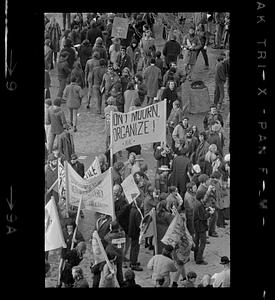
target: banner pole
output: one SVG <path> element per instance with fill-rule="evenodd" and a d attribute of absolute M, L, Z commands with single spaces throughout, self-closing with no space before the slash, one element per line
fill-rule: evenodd
<path fill-rule="evenodd" d="M 46 192 L 47 195 L 54 187 L 58 181 L 58 177 L 56 180 L 52 185 Z"/>
<path fill-rule="evenodd" d="M 111 194 L 111 198 L 113 209 L 112 221 L 115 221 L 116 220 L 115 209 L 114 201 L 113 192 L 113 167 L 110 167 L 110 184 Z"/>
<path fill-rule="evenodd" d="M 112 147 L 113 142 L 112 144 L 113 136 L 112 132 L 113 130 L 112 131 L 113 123 L 113 111 L 111 111 L 110 114 L 110 143 L 109 147 L 110 153 L 110 167 L 113 167 L 113 145 Z"/>
<path fill-rule="evenodd" d="M 68 173 L 68 162 L 66 161 L 64 161 L 65 172 L 65 176 L 66 192 L 66 208 L 67 212 L 66 213 L 67 217 L 69 217 L 69 183 L 68 176 L 69 178 Z"/>
<path fill-rule="evenodd" d="M 155 255 L 158 254 L 157 236 L 157 232 L 156 219 L 156 212 L 155 208 L 153 208 L 154 212 L 153 210 L 152 217 L 153 221 L 154 233 L 154 243 Z"/>
<path fill-rule="evenodd" d="M 76 233 L 78 228 L 80 213 L 82 205 L 83 197 L 83 193 L 82 196 L 79 202 L 78 211 L 77 210 L 76 222 L 75 220 L 76 225 L 73 235 L 71 246 L 71 251 L 74 247 L 74 240 L 76 236 Z"/>

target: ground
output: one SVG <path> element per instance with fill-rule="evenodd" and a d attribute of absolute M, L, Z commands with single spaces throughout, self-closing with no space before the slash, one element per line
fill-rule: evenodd
<path fill-rule="evenodd" d="M 89 111 L 86 108 L 87 97 L 85 97 L 79 110 L 78 123 L 78 131 L 73 134 L 76 152 L 81 162 L 83 162 L 86 170 L 90 165 L 96 156 L 105 151 L 104 121 L 96 113 L 95 102 Z M 223 268 L 219 263 L 221 255 L 230 257 L 230 221 L 226 228 L 217 228 L 218 238 L 209 237 L 210 244 L 207 244 L 204 253 L 204 257 L 209 265 L 195 265 L 192 251 L 190 260 L 186 265 L 186 271 L 194 270 L 198 275 L 197 282 L 199 282 L 203 275 L 208 273 L 212 275 L 216 272 L 220 272 Z M 216 62 L 216 58 L 220 51 L 209 47 L 208 54 L 210 67 L 208 71 L 204 69 L 204 63 L 202 55 L 199 55 L 194 72 L 195 78 L 204 81 L 208 88 L 211 102 L 213 102 L 214 88 L 214 69 Z M 143 272 L 136 272 L 136 281 L 143 287 L 148 287 L 152 286 L 151 278 L 151 271 L 146 269 L 147 263 L 152 256 L 152 252 L 146 249 L 141 245 L 139 260 L 143 268 Z M 57 271 L 59 259 L 56 251 L 52 251 L 49 256 L 49 261 L 51 265 L 51 270 L 45 280 L 45 287 L 54 287 L 57 282 Z M 142 145 L 142 155 L 148 165 L 148 176 L 153 179 L 156 169 L 156 161 L 153 157 L 152 148 L 152 144 Z M 80 265 L 82 268 L 90 286 L 92 285 L 92 279 L 89 267 L 91 258 L 90 245 L 88 245 L 88 249 L 83 260 Z M 197 125 L 199 130 L 203 129 L 202 121 L 205 114 L 188 114 L 190 124 Z M 52 99 L 56 98 L 58 87 L 58 82 L 55 69 L 51 73 L 52 86 L 50 87 Z M 222 115 L 225 120 L 229 112 L 229 101 L 226 86 L 225 88 L 226 92 L 224 101 L 225 105 Z M 164 42 L 162 39 L 156 41 L 158 49 L 162 49 Z M 123 157 L 118 160 L 124 161 L 128 158 L 126 151 L 122 151 Z M 228 138 L 225 147 L 225 154 L 228 153 Z M 66 106 L 62 103 L 62 108 L 68 116 Z M 179 286 L 183 283 L 179 282 Z"/>

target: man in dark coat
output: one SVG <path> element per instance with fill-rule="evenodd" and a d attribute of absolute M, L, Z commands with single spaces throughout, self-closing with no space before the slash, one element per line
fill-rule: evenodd
<path fill-rule="evenodd" d="M 54 157 L 55 156 L 51 153 L 48 158 L 48 162 L 45 171 L 45 185 L 46 191 L 49 190 L 56 180 L 57 180 L 58 176 L 58 165 L 57 167 L 58 160 Z M 53 196 L 57 204 L 59 199 L 58 192 L 53 189 L 51 191 L 46 194 L 45 201 L 45 206 L 52 196 Z"/>
<path fill-rule="evenodd" d="M 66 51 L 60 53 L 60 56 L 57 65 L 58 74 L 59 86 L 57 97 L 62 97 L 63 95 L 63 93 L 67 83 L 68 83 L 68 79 L 71 73 L 71 69 L 72 70 L 69 66 L 68 59 L 70 54 Z"/>
<path fill-rule="evenodd" d="M 176 36 L 173 34 L 172 34 L 169 41 L 166 42 L 163 49 L 163 55 L 165 56 L 165 60 L 166 66 L 169 66 L 171 62 L 177 62 L 177 58 L 181 51 L 181 47 L 179 43 L 176 40 Z"/>
<path fill-rule="evenodd" d="M 104 38 L 102 37 L 102 33 L 101 31 L 97 26 L 95 22 L 92 22 L 91 24 L 91 28 L 89 29 L 87 33 L 87 37 L 86 37 L 90 42 L 91 46 L 93 47 L 95 43 L 97 37 L 99 37 Z"/>
<path fill-rule="evenodd" d="M 175 81 L 171 80 L 169 83 L 168 87 L 165 88 L 162 94 L 162 95 L 161 99 L 164 100 L 166 99 L 166 104 L 167 110 L 166 117 L 167 121 L 169 117 L 172 109 L 173 107 L 173 102 L 177 100 L 178 100 L 178 96 L 176 90 Z"/>
<path fill-rule="evenodd" d="M 183 199 L 186 192 L 186 185 L 189 181 L 189 178 L 187 173 L 190 168 L 191 163 L 189 159 L 186 155 L 188 149 L 184 148 L 180 149 L 182 150 L 179 150 L 178 154 L 173 161 L 172 166 L 172 170 L 170 180 L 171 185 L 175 186 L 177 187 L 182 198 Z"/>
<path fill-rule="evenodd" d="M 69 161 L 70 161 L 71 157 L 71 155 L 75 152 L 73 138 L 72 134 L 69 131 L 65 130 L 59 135 L 58 144 L 57 146 L 61 154 L 62 153 L 64 155 L 66 160 Z"/>
<path fill-rule="evenodd" d="M 76 154 L 72 154 L 71 156 L 70 163 L 74 170 L 75 170 L 83 179 L 85 174 L 84 171 L 84 164 L 80 162 L 77 160 L 78 158 Z"/>
<path fill-rule="evenodd" d="M 92 53 L 92 48 L 90 44 L 89 40 L 85 39 L 86 40 L 83 40 L 81 45 L 78 51 L 79 59 L 80 57 L 80 62 L 83 72 L 85 72 L 85 68 L 87 60 L 91 57 Z"/>
<path fill-rule="evenodd" d="M 207 113 L 204 118 L 203 121 L 204 130 L 206 131 L 210 129 L 211 125 L 217 120 L 219 120 L 221 124 L 222 128 L 224 124 L 222 116 L 220 113 L 218 113 L 215 103 L 210 106 L 210 111 L 208 112 Z"/>
<path fill-rule="evenodd" d="M 206 266 L 207 262 L 203 260 L 203 253 L 205 248 L 206 242 L 206 233 L 208 229 L 208 226 L 207 221 L 211 214 L 207 208 L 208 208 L 210 204 L 209 201 L 207 203 L 208 194 L 211 192 L 210 187 L 206 192 L 202 190 L 198 190 L 196 194 L 196 200 L 194 204 L 194 217 L 195 243 L 194 258 L 196 262 L 196 264 L 202 264 Z"/>
<path fill-rule="evenodd" d="M 172 152 L 168 145 L 166 147 L 162 147 L 160 142 L 158 142 L 153 144 L 154 154 L 154 156 L 157 161 L 157 173 L 160 173 L 159 168 L 164 165 L 168 166 L 168 167 L 170 166 L 170 162 L 173 158 Z"/>
<path fill-rule="evenodd" d="M 118 72 L 120 76 L 122 74 L 122 70 L 126 67 L 130 70 L 132 70 L 132 64 L 131 57 L 127 54 L 126 53 L 126 48 L 124 45 L 121 49 L 120 53 L 119 53 L 117 58 L 116 63 L 118 67 Z"/>
<path fill-rule="evenodd" d="M 69 54 L 67 61 L 68 61 L 69 68 L 72 69 L 73 67 L 74 62 L 77 58 L 76 52 L 74 48 L 73 49 L 73 44 L 71 39 L 69 38 L 67 38 L 64 43 L 64 48 L 61 50 L 60 55 L 64 52 L 68 52 Z"/>
<path fill-rule="evenodd" d="M 129 221 L 129 226 L 128 235 L 131 239 L 130 261 L 130 266 L 132 270 L 137 271 L 142 271 L 143 269 L 139 266 L 138 262 L 138 258 L 140 246 L 139 244 L 140 226 L 142 218 L 141 215 L 136 206 L 137 205 L 140 209 L 142 201 L 139 197 L 136 200 L 136 204 L 132 201 L 132 207 L 130 212 Z"/>

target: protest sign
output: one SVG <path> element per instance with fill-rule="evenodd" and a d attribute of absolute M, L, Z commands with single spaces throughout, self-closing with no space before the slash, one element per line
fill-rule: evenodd
<path fill-rule="evenodd" d="M 115 112 L 111 112 L 110 124 L 111 134 L 111 144 L 110 146 L 113 154 L 128 147 L 143 144 L 157 142 L 166 142 L 166 100 L 162 101 L 146 107 L 126 113 Z"/>
<path fill-rule="evenodd" d="M 61 198 L 63 194 L 66 190 L 65 185 L 66 187 L 65 182 L 65 170 L 63 165 L 62 164 L 60 159 L 58 159 L 58 188 L 59 198 Z"/>
<path fill-rule="evenodd" d="M 101 171 L 99 161 L 97 156 L 90 167 L 89 167 L 84 176 L 85 179 L 91 178 L 101 174 Z"/>
<path fill-rule="evenodd" d="M 113 23 L 112 27 L 112 31 L 111 36 L 114 37 L 125 39 L 126 39 L 128 30 L 128 22 L 127 18 L 115 17 Z"/>
<path fill-rule="evenodd" d="M 69 164 L 65 164 L 66 176 L 67 199 L 70 205 L 78 206 L 80 200 L 83 195 L 83 202 L 85 209 L 109 215 L 114 216 L 114 205 L 113 200 L 112 187 L 111 168 L 102 174 L 88 179 L 83 179 Z"/>
<path fill-rule="evenodd" d="M 140 195 L 140 192 L 134 180 L 134 178 L 132 174 L 131 174 L 125 178 L 125 179 L 121 184 L 122 187 L 126 198 L 127 198 L 128 202 L 131 203 Z"/>
<path fill-rule="evenodd" d="M 62 231 L 59 217 L 54 197 L 51 197 L 50 201 L 46 204 L 45 209 L 45 251 L 48 251 L 56 249 L 61 248 L 61 247 L 66 248 L 67 246 L 64 240 L 63 232 Z"/>

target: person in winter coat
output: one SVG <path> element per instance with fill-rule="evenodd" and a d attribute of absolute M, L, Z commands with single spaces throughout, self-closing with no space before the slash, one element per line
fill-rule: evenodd
<path fill-rule="evenodd" d="M 77 130 L 76 125 L 77 127 L 77 113 L 79 108 L 80 108 L 83 96 L 82 90 L 80 86 L 76 83 L 77 78 L 75 77 L 71 77 L 71 84 L 66 87 L 64 91 L 64 99 L 66 99 L 66 104 L 69 110 L 69 121 L 74 130 L 75 133 Z"/>
<path fill-rule="evenodd" d="M 201 48 L 198 49 L 197 54 L 197 59 L 198 57 L 200 52 L 202 53 L 204 60 L 205 64 L 205 68 L 208 69 L 209 67 L 209 62 L 208 58 L 207 53 L 208 37 L 205 31 L 204 25 L 203 24 L 199 24 L 198 28 L 196 32 L 200 40 L 201 44 Z"/>
<path fill-rule="evenodd" d="M 98 58 L 102 59 L 101 58 L 105 59 L 106 62 L 108 58 L 107 55 L 106 48 L 104 47 L 102 38 L 101 37 L 97 37 L 99 38 L 96 38 L 95 43 L 92 49 L 93 52 L 98 52 L 100 57 Z"/>
<path fill-rule="evenodd" d="M 132 206 L 129 217 L 129 224 L 128 235 L 131 239 L 130 260 L 130 266 L 132 270 L 137 271 L 142 271 L 143 269 L 139 266 L 138 262 L 138 258 L 140 246 L 139 242 L 140 228 L 142 217 L 140 210 L 140 209 L 142 202 L 139 196 L 137 199 L 136 197 L 136 204 L 132 201 Z M 138 206 L 139 210 L 137 208 Z"/>
<path fill-rule="evenodd" d="M 199 137 L 199 143 L 192 161 L 193 164 L 198 164 L 200 167 L 202 171 L 203 174 L 204 172 L 204 167 L 205 155 L 208 151 L 210 145 L 207 141 L 207 136 L 206 132 L 202 131 L 204 132 L 200 132 Z"/>
<path fill-rule="evenodd" d="M 122 74 L 122 70 L 127 67 L 130 70 L 132 70 L 132 63 L 131 58 L 127 53 L 126 55 L 126 50 L 125 46 L 122 46 L 116 60 L 117 71 L 120 76 Z"/>
<path fill-rule="evenodd" d="M 154 254 L 161 254 L 163 250 L 164 247 L 165 249 L 165 244 L 161 242 L 161 240 L 164 236 L 169 226 L 173 219 L 173 217 L 171 213 L 167 211 L 166 206 L 166 200 L 162 200 L 157 204 L 156 211 L 156 217 L 157 237 L 157 253 Z"/>
<path fill-rule="evenodd" d="M 166 42 L 163 49 L 163 54 L 165 58 L 165 62 L 167 66 L 169 66 L 171 62 L 176 62 L 179 55 L 181 51 L 181 46 L 176 40 L 176 36 L 173 34 L 172 34 L 169 41 Z"/>
<path fill-rule="evenodd" d="M 86 20 L 83 24 L 83 27 L 80 32 L 80 40 L 82 44 L 84 40 L 86 40 L 87 33 L 89 28 L 89 24 Z"/>
<path fill-rule="evenodd" d="M 92 71 L 91 78 L 91 85 L 93 89 L 93 94 L 96 100 L 97 108 L 97 113 L 101 114 L 104 111 L 105 103 L 103 103 L 102 102 L 102 94 L 100 90 L 100 87 L 102 83 L 104 74 L 107 72 L 106 62 L 105 59 L 101 58 L 99 61 L 99 66 L 94 67 Z M 103 107 L 102 108 L 102 103 L 103 105 Z"/>
<path fill-rule="evenodd" d="M 96 38 L 101 37 L 102 39 L 102 33 L 100 29 L 98 28 L 97 27 L 95 22 L 92 22 L 91 24 L 91 28 L 88 30 L 86 38 L 89 40 L 92 47 L 94 46 L 96 39 Z"/>
<path fill-rule="evenodd" d="M 66 51 L 62 52 L 61 51 L 57 65 L 58 74 L 59 86 L 57 97 L 62 97 L 63 95 L 63 93 L 67 83 L 68 83 L 71 72 L 72 69 L 69 66 L 68 60 L 69 56 L 69 53 Z"/>
<path fill-rule="evenodd" d="M 71 72 L 71 78 L 74 77 L 76 78 L 76 83 L 83 89 L 85 85 L 84 71 L 83 73 L 81 66 L 81 65 L 79 61 L 80 60 L 76 60 L 74 64 L 74 67 Z"/>
<path fill-rule="evenodd" d="M 211 128 L 207 135 L 207 141 L 211 146 L 211 144 L 215 144 L 217 146 L 217 150 L 222 158 L 223 156 L 224 140 L 225 140 L 224 136 L 221 130 L 221 125 L 219 121 L 216 121 L 211 127 Z"/>
<path fill-rule="evenodd" d="M 192 81 L 192 75 L 193 71 L 197 58 L 197 53 L 198 51 L 201 47 L 201 43 L 199 38 L 195 33 L 195 29 L 194 25 L 191 25 L 189 29 L 189 30 L 188 34 L 184 36 L 183 42 L 183 46 L 185 51 L 186 58 L 186 70 L 187 78 Z"/>
<path fill-rule="evenodd" d="M 195 198 L 197 190 L 197 186 L 196 186 L 195 182 L 192 181 L 186 184 L 188 185 L 186 186 L 187 190 L 184 196 L 184 207 L 186 219 L 186 226 L 189 232 L 193 238 L 194 240 L 194 210 Z"/>
<path fill-rule="evenodd" d="M 197 148 L 199 142 L 197 138 L 194 136 L 193 135 L 193 131 L 191 127 L 186 131 L 185 140 L 183 147 L 187 149 L 187 151 L 186 156 L 192 161 L 194 155 Z"/>
<path fill-rule="evenodd" d="M 143 50 L 140 51 L 140 56 L 139 56 L 137 61 L 136 72 L 135 74 L 138 75 L 142 75 L 144 71 L 147 66 L 145 58 L 145 55 Z"/>
<path fill-rule="evenodd" d="M 70 162 L 71 156 L 74 152 L 75 153 L 74 143 L 72 134 L 69 131 L 65 130 L 59 136 L 58 142 L 57 146 L 61 154 L 62 153 L 64 155 L 66 160 Z"/>
<path fill-rule="evenodd" d="M 109 48 L 108 52 L 109 52 L 110 61 L 113 65 L 114 68 L 117 69 L 117 65 L 116 64 L 118 55 L 120 54 L 121 45 L 120 43 L 120 39 L 115 37 L 111 39 L 112 43 Z"/>
<path fill-rule="evenodd" d="M 166 98 L 166 105 L 167 109 L 166 117 L 167 121 L 173 108 L 173 104 L 178 98 L 178 97 L 175 86 L 175 82 L 173 81 L 169 81 L 169 83 L 168 87 L 165 88 L 162 94 L 161 100 L 165 100 Z"/>
<path fill-rule="evenodd" d="M 111 252 L 115 253 L 116 257 L 115 263 L 117 271 L 116 273 L 116 277 L 120 287 L 122 287 L 124 279 L 123 276 L 122 266 L 124 254 L 124 246 L 126 241 L 125 237 L 125 233 L 119 225 L 117 221 L 112 221 L 110 225 L 110 230 L 104 238 L 107 243 L 108 243 L 106 247 L 106 252 Z"/>
<path fill-rule="evenodd" d="M 161 146 L 161 143 L 159 142 L 153 144 L 154 153 L 154 157 L 157 161 L 157 169 L 156 171 L 159 175 L 160 171 L 159 168 L 164 165 L 168 166 L 169 168 L 171 162 L 173 158 L 173 155 L 171 150 L 169 146 L 168 145 L 164 146 Z"/>
<path fill-rule="evenodd" d="M 74 28 L 73 26 L 71 33 L 70 31 L 70 35 L 69 35 L 72 41 L 73 45 L 77 45 L 81 44 L 81 40 L 80 27 L 76 25 L 74 25 Z"/>
<path fill-rule="evenodd" d="M 172 137 L 175 142 L 175 151 L 177 151 L 185 144 L 186 134 L 190 129 L 190 125 L 188 123 L 189 120 L 188 117 L 183 117 L 182 121 L 175 127 L 173 133 L 172 132 Z"/>
<path fill-rule="evenodd" d="M 85 39 L 86 40 L 83 40 L 80 47 L 79 48 L 78 53 L 80 60 L 80 62 L 83 72 L 85 72 L 85 69 L 86 63 L 91 56 L 92 54 L 92 48 L 90 44 L 89 40 Z"/>
<path fill-rule="evenodd" d="M 126 54 L 130 57 L 132 66 L 131 73 L 134 74 L 136 73 L 136 69 L 137 63 L 139 59 L 140 55 L 140 48 L 138 46 L 137 40 L 135 39 L 133 39 L 131 43 L 126 49 Z"/>
<path fill-rule="evenodd" d="M 47 123 L 51 125 L 49 137 L 49 150 L 48 148 L 49 153 L 51 153 L 53 148 L 54 141 L 56 136 L 59 136 L 64 130 L 64 129 L 68 128 L 64 112 L 60 109 L 61 103 L 61 98 L 56 98 L 53 102 L 53 106 L 51 110 L 49 110 L 48 118 Z"/>
<path fill-rule="evenodd" d="M 128 83 L 133 80 L 132 79 L 130 68 L 126 67 L 122 70 L 121 79 L 122 92 L 123 98 L 123 102 L 125 102 L 124 99 L 124 92 L 126 91 Z"/>
<path fill-rule="evenodd" d="M 144 82 L 147 88 L 147 96 L 148 100 L 147 105 L 149 105 L 153 104 L 153 100 L 157 95 L 158 90 L 161 85 L 160 83 L 162 79 L 161 74 L 161 72 L 159 68 L 155 66 L 155 59 L 153 58 L 151 58 L 150 62 L 150 66 L 149 66 L 144 70 L 143 79 L 144 77 Z"/>
<path fill-rule="evenodd" d="M 77 53 L 74 47 L 73 46 L 72 40 L 70 38 L 66 38 L 68 39 L 65 39 L 64 46 L 60 53 L 60 56 L 63 52 L 67 52 L 69 53 L 68 62 L 69 68 L 72 69 L 74 63 L 76 59 L 77 61 Z"/>
<path fill-rule="evenodd" d="M 61 34 L 61 30 L 59 25 L 56 21 L 55 17 L 51 17 L 50 20 L 50 21 L 46 26 L 46 32 L 51 42 L 51 46 L 53 53 L 53 57 L 55 64 L 57 61 L 57 54 L 60 50 L 60 44 Z"/>
<path fill-rule="evenodd" d="M 159 286 L 158 282 L 157 281 L 161 280 L 164 282 L 160 285 L 163 287 L 170 287 L 170 274 L 171 272 L 175 272 L 177 271 L 177 267 L 176 267 L 172 258 L 173 247 L 170 245 L 165 245 L 163 249 L 160 253 L 153 256 L 149 261 L 147 265 L 148 270 L 153 270 L 152 278 L 155 287 Z"/>
<path fill-rule="evenodd" d="M 70 159 L 70 163 L 73 168 L 78 174 L 79 175 L 80 175 L 83 179 L 85 174 L 84 169 L 84 164 L 78 161 L 78 158 L 76 154 L 72 154 Z"/>
<path fill-rule="evenodd" d="M 174 206 L 178 211 L 181 211 L 182 203 L 183 205 L 183 200 L 180 195 L 179 196 L 178 189 L 174 186 L 169 186 L 168 190 L 169 192 L 169 194 L 166 199 L 166 210 L 171 213 L 173 212 L 172 210 Z"/>
<path fill-rule="evenodd" d="M 219 120 L 221 124 L 222 128 L 224 124 L 222 116 L 220 113 L 218 113 L 215 103 L 210 106 L 210 111 L 206 114 L 203 120 L 203 124 L 204 128 L 205 131 L 210 130 L 212 124 L 217 120 Z"/>
<path fill-rule="evenodd" d="M 186 190 L 186 185 L 189 181 L 189 178 L 187 173 L 190 168 L 191 163 L 187 156 L 186 155 L 187 149 L 183 148 L 178 152 L 178 156 L 175 157 L 172 163 L 172 168 L 170 180 L 171 184 L 172 185 L 177 187 L 182 198 L 184 198 L 184 197 Z"/>
<path fill-rule="evenodd" d="M 147 94 L 147 90 L 148 90 L 146 85 L 143 81 L 142 75 L 140 74 L 136 74 L 134 78 L 135 85 L 135 89 L 138 93 L 139 98 L 142 105 L 144 102 L 145 97 Z"/>
<path fill-rule="evenodd" d="M 124 101 L 122 89 L 121 79 L 119 78 L 120 79 L 116 81 L 113 86 L 110 93 L 113 98 L 114 96 L 116 103 L 116 104 L 118 111 L 123 113 L 124 111 Z"/>
<path fill-rule="evenodd" d="M 156 65 L 159 69 L 160 67 L 162 77 L 164 74 L 164 63 L 162 58 L 161 57 L 161 53 L 162 52 L 158 51 L 156 53 L 156 59 L 155 57 L 156 61 Z"/>
<path fill-rule="evenodd" d="M 94 52 L 91 59 L 87 60 L 85 68 L 85 83 L 88 83 L 88 95 L 87 93 L 88 100 L 86 108 L 89 109 L 90 107 L 90 101 L 92 97 L 93 91 L 91 79 L 92 77 L 92 72 L 95 67 L 99 66 L 99 59 L 100 55 L 98 52 Z"/>
<path fill-rule="evenodd" d="M 126 91 L 124 93 L 124 113 L 126 113 L 128 112 L 130 107 L 132 106 L 135 99 L 139 98 L 139 96 L 137 90 L 135 90 L 135 85 L 131 80 L 127 85 Z"/>
<path fill-rule="evenodd" d="M 44 84 L 45 100 L 51 98 L 50 88 L 51 84 L 51 79 L 49 73 L 50 72 L 46 69 L 45 68 L 44 77 Z"/>
<path fill-rule="evenodd" d="M 45 200 L 45 206 L 51 198 L 53 196 L 55 200 L 56 204 L 58 204 L 59 198 L 59 194 L 53 189 L 49 192 L 47 192 L 48 190 L 54 183 L 58 178 L 58 160 L 51 152 L 48 157 L 47 164 L 45 168 L 45 187 L 46 191 Z"/>
<path fill-rule="evenodd" d="M 110 141 L 110 115 L 111 111 L 118 111 L 118 109 L 116 105 L 115 106 L 116 101 L 114 97 L 110 96 L 107 101 L 107 105 L 104 109 L 105 119 L 105 126 L 106 141 L 105 143 L 107 151 L 109 149 Z"/>

